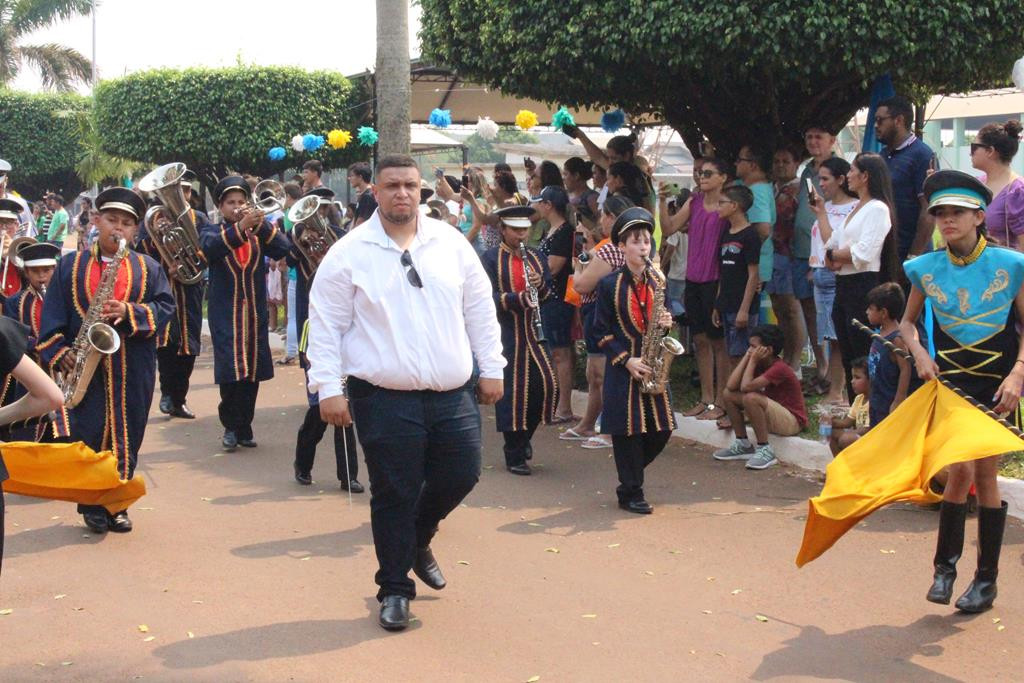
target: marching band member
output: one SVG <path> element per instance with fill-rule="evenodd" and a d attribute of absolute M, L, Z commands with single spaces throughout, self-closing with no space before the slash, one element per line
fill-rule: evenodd
<path fill-rule="evenodd" d="M 307 391 L 308 409 L 297 435 L 294 466 L 294 475 L 297 482 L 302 485 L 312 485 L 311 471 L 315 458 L 316 448 L 323 436 L 328 425 L 320 416 L 318 394 Z M 297 272 L 295 305 L 296 329 L 301 331 L 303 338 L 299 348 L 300 365 L 306 374 L 307 384 L 309 363 L 305 353 L 306 337 L 305 331 L 309 305 L 309 295 L 316 269 L 293 244 L 287 263 L 291 267 L 295 267 Z M 358 480 L 358 458 L 354 425 L 346 427 L 334 426 L 334 448 L 336 463 L 336 473 L 342 490 L 358 493 L 364 492 L 364 487 Z M 318 196 L 321 200 L 319 212 L 328 222 L 329 227 L 338 239 L 347 232 L 330 219 L 330 203 L 336 194 L 328 188 L 321 186 L 312 189 L 303 196 Z M 300 223 L 293 228 L 293 241 L 302 236 L 305 226 Z"/>
<path fill-rule="evenodd" d="M 271 379 L 274 373 L 268 338 L 265 258 L 282 259 L 289 253 L 290 244 L 287 237 L 265 219 L 263 212 L 248 205 L 252 191 L 242 176 L 227 176 L 218 183 L 213 192 L 222 221 L 216 224 L 207 224 L 200 234 L 200 245 L 209 265 L 209 292 L 208 317 L 214 350 L 214 378 L 220 389 L 219 418 L 225 429 L 221 444 L 226 451 L 234 451 L 238 445 L 251 448 L 257 445 L 253 438 L 252 423 L 260 382 Z"/>
<path fill-rule="evenodd" d="M 611 230 L 611 241 L 624 251 L 626 265 L 600 280 L 594 322 L 594 334 L 608 359 L 603 388 L 603 411 L 601 421 L 601 432 L 612 436 L 614 456 L 620 484 L 617 489 L 619 508 L 638 514 L 651 514 L 654 508 L 643 497 L 644 470 L 666 446 L 675 424 L 668 388 L 661 394 L 642 394 L 640 381 L 651 375 L 652 370 L 641 358 L 643 339 L 649 325 L 671 328 L 673 322 L 669 311 L 664 308 L 658 321 L 651 319 L 657 286 L 647 271 L 646 263 L 652 250 L 653 218 L 644 208 L 634 207 L 622 212 Z"/>
<path fill-rule="evenodd" d="M 22 285 L 20 275 L 14 261 L 15 254 L 10 253 L 11 244 L 16 236 L 19 228 L 19 216 L 22 210 L 21 204 L 11 198 L 2 198 L 0 202 L 0 266 L 3 270 L 0 274 L 0 301 L 14 295 L 20 290 Z"/>
<path fill-rule="evenodd" d="M 96 198 L 98 238 L 91 250 L 67 254 L 60 260 L 43 304 L 40 338 L 37 350 L 50 373 L 61 371 L 67 376 L 75 370 L 76 356 L 74 345 L 84 319 L 93 306 L 101 307 L 103 320 L 116 330 L 121 345 L 111 354 L 103 356 L 79 404 L 66 412 L 72 441 L 82 441 L 95 451 L 110 450 L 116 456 L 121 480 L 132 479 L 144 435 L 155 382 L 156 333 L 173 313 L 174 301 L 162 267 L 148 256 L 129 251 L 118 261 L 119 240 L 131 243 L 146 205 L 139 195 L 125 188 L 109 188 Z M 88 527 L 96 533 L 132 531 L 132 524 L 125 509 L 112 515 L 102 506 L 78 505 Z M 117 267 L 112 296 L 104 302 L 92 300 L 108 267 Z"/>
<path fill-rule="evenodd" d="M 1018 412 L 1024 371 L 1024 348 L 1017 326 L 1024 317 L 1024 256 L 1014 250 L 991 245 L 985 238 L 985 212 L 993 193 L 973 176 L 959 171 L 942 170 L 926 179 L 923 189 L 936 224 L 946 242 L 946 250 L 927 253 L 903 264 L 912 285 L 900 329 L 922 381 L 939 376 L 998 413 Z M 974 580 L 954 605 L 963 612 L 974 613 L 990 609 L 995 599 L 999 559 L 1008 506 L 1001 498 L 998 482 L 999 456 L 951 464 L 941 503 L 938 538 L 934 562 L 934 581 L 925 599 L 941 604 L 949 604 L 963 547 L 968 493 L 973 482 L 978 499 L 978 560 Z M 930 302 L 935 315 L 934 340 L 936 354 L 934 360 L 919 342 L 916 323 L 926 300 Z"/>
<path fill-rule="evenodd" d="M 531 439 L 539 422 L 551 423 L 558 400 L 558 389 L 554 368 L 542 332 L 538 339 L 539 305 L 551 294 L 550 279 L 546 258 L 542 258 L 535 249 L 526 249 L 524 261 L 521 250 L 532 224 L 530 217 L 536 210 L 528 206 L 515 206 L 498 209 L 495 213 L 501 220 L 502 243 L 482 254 L 482 263 L 491 280 L 501 333 L 503 353 L 507 363 L 504 369 L 504 395 L 495 405 L 497 429 L 505 436 L 504 452 L 508 471 L 517 475 L 531 475 L 531 469 L 527 461 L 532 458 Z"/>
<path fill-rule="evenodd" d="M 173 278 L 168 271 L 170 286 L 176 302 L 175 314 L 158 334 L 157 362 L 161 397 L 159 404 L 159 411 L 172 417 L 194 419 L 195 415 L 187 405 L 187 396 L 196 359 L 201 350 L 202 310 L 206 284 L 202 280 L 192 284 L 185 284 Z M 143 224 L 140 228 L 139 247 L 154 259 L 160 261 L 160 256 Z M 190 205 L 193 188 L 191 183 L 195 176 L 191 171 L 186 171 L 179 182 L 186 204 Z M 204 213 L 193 209 L 189 209 L 198 234 L 210 222 Z"/>
<path fill-rule="evenodd" d="M 60 253 L 60 248 L 45 242 L 23 243 L 14 256 L 27 286 L 3 303 L 3 315 L 19 322 L 29 330 L 28 345 L 25 353 L 38 362 L 35 346 L 39 337 L 42 311 L 43 297 L 51 279 Z M 0 393 L 0 405 L 8 405 L 25 394 L 25 389 L 8 376 Z"/>

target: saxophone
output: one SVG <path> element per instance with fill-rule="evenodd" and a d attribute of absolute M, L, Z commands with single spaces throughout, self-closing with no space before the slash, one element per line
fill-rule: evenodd
<path fill-rule="evenodd" d="M 533 310 L 532 322 L 536 339 L 539 343 L 546 341 L 540 311 L 539 297 L 537 289 L 531 284 L 529 279 L 531 272 L 528 262 L 528 254 L 524 243 L 520 242 L 519 249 L 519 253 L 523 263 L 524 275 L 527 296 L 530 306 Z"/>
<path fill-rule="evenodd" d="M 650 259 L 647 259 L 647 272 L 655 282 L 654 302 L 642 343 L 640 359 L 653 370 L 648 378 L 641 381 L 641 392 L 648 394 L 663 394 L 666 388 L 671 364 L 675 357 L 684 353 L 684 349 L 681 343 L 667 334 L 668 330 L 656 324 L 665 310 L 666 278 Z"/>
<path fill-rule="evenodd" d="M 71 409 L 78 405 L 83 398 L 102 356 L 113 354 L 120 348 L 121 342 L 119 335 L 113 327 L 101 321 L 103 303 L 113 296 L 118 270 L 128 251 L 126 240 L 121 238 L 113 260 L 104 271 L 71 349 L 75 359 L 74 370 L 69 374 L 58 373 L 57 382 L 63 393 L 66 408 Z"/>

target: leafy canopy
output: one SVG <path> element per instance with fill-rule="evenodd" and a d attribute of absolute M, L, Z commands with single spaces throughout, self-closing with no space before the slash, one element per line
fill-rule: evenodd
<path fill-rule="evenodd" d="M 88 112 L 89 99 L 76 94 L 66 93 L 33 94 L 0 90 L 0 155 L 12 165 L 11 186 L 28 198 L 37 198 L 47 190 L 59 191 L 67 198 L 81 191 L 82 185 L 74 171 L 79 152 L 77 126 L 73 120 L 61 115 L 62 112 Z"/>
<path fill-rule="evenodd" d="M 313 153 L 295 153 L 289 143 L 293 135 L 311 133 L 322 135 L 335 128 L 354 130 L 367 113 L 365 92 L 354 88 L 341 74 L 324 71 L 309 72 L 298 68 L 239 66 L 219 69 L 151 70 L 100 83 L 95 92 L 95 124 L 106 152 L 122 158 L 159 164 L 181 161 L 209 182 L 226 174 L 229 170 L 267 176 L 298 165 L 311 158 L 321 159 L 327 168 L 343 166 L 367 155 L 366 149 L 352 143 L 344 150 L 334 150 L 327 145 Z M 267 155 L 270 147 L 283 146 L 289 152 L 282 161 L 271 161 Z"/>
<path fill-rule="evenodd" d="M 874 77 L 890 72 L 900 90 L 919 92 L 957 92 L 1002 85 L 1008 81 L 1013 61 L 1024 52 L 1024 3 L 1019 0 L 933 0 L 927 3 L 892 0 L 850 1 L 800 0 L 713 2 L 706 0 L 651 0 L 609 3 L 586 0 L 422 0 L 421 35 L 424 54 L 472 79 L 509 93 L 574 106 L 621 107 L 628 112 L 661 114 L 695 152 L 703 136 L 732 155 L 747 141 L 796 142 L 805 126 L 816 124 L 839 130 L 868 99 Z"/>
<path fill-rule="evenodd" d="M 90 81 L 92 69 L 91 61 L 75 49 L 54 43 L 30 44 L 21 43 L 24 37 L 57 21 L 90 13 L 93 0 L 0 0 L 0 85 L 9 85 L 25 65 L 31 65 L 38 70 L 44 87 L 64 91 L 70 91 L 75 83 L 84 83 Z"/>

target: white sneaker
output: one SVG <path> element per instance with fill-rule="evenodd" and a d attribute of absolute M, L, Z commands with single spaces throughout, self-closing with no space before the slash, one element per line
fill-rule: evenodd
<path fill-rule="evenodd" d="M 763 470 L 779 463 L 774 454 L 770 444 L 764 444 L 756 447 L 754 456 L 748 459 L 746 465 L 746 469 L 757 470 Z"/>
<path fill-rule="evenodd" d="M 747 446 L 743 446 L 737 438 L 728 448 L 722 449 L 713 453 L 713 458 L 720 461 L 743 460 L 749 460 L 755 453 L 755 447 L 751 444 Z"/>

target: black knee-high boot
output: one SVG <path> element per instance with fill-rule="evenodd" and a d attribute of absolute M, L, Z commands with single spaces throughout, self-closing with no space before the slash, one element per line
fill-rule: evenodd
<path fill-rule="evenodd" d="M 940 508 L 939 529 L 936 550 L 934 558 L 934 581 L 925 598 L 929 601 L 946 605 L 950 603 L 954 582 L 957 576 L 956 564 L 962 555 L 967 508 L 967 503 L 958 504 L 943 500 Z"/>
<path fill-rule="evenodd" d="M 978 507 L 979 534 L 978 539 L 978 564 L 974 579 L 966 591 L 955 603 L 956 608 L 964 612 L 973 613 L 982 612 L 992 607 L 997 594 L 996 580 L 998 573 L 998 565 L 1007 513 L 1007 504 L 1004 500 L 999 508 Z"/>

